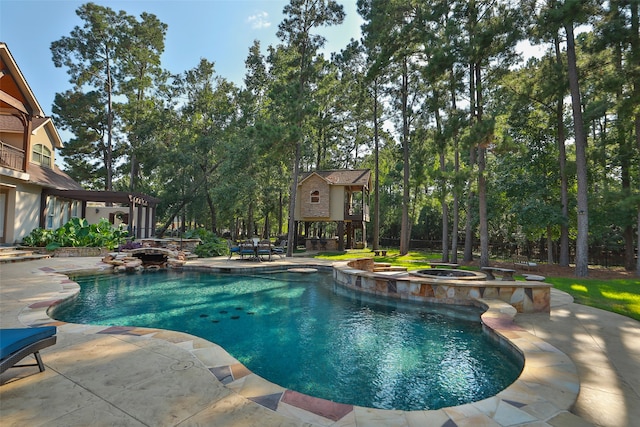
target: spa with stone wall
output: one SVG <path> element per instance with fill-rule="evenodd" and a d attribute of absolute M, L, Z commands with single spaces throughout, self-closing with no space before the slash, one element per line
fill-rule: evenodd
<path fill-rule="evenodd" d="M 350 289 L 389 298 L 422 302 L 469 305 L 476 305 L 478 299 L 498 299 L 511 305 L 520 313 L 545 312 L 550 313 L 550 299 L 551 285 L 545 282 L 519 281 L 446 279 L 426 278 L 413 275 L 409 272 L 373 272 L 375 262 L 370 258 L 335 264 L 333 272 L 336 283 Z"/>

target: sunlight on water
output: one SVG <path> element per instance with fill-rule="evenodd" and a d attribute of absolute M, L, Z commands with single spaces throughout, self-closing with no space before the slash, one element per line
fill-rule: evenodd
<path fill-rule="evenodd" d="M 497 349 L 482 332 L 478 309 L 436 305 L 420 306 L 396 301 L 386 302 L 351 293 L 335 285 L 329 274 L 305 275 L 291 273 L 265 274 L 258 277 L 169 272 L 127 275 L 78 276 L 74 278 L 81 286 L 81 292 L 72 302 L 63 304 L 53 312 L 53 317 L 67 322 L 160 328 L 187 332 L 219 344 L 253 372 L 284 387 L 321 398 L 368 407 L 407 410 L 433 409 L 475 401 L 495 394 L 515 381 L 522 365 Z"/>

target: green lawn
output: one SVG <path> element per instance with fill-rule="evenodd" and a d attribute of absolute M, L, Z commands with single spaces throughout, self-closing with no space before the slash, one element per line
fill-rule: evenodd
<path fill-rule="evenodd" d="M 607 280 L 572 278 L 553 277 L 547 277 L 546 281 L 552 284 L 557 288 L 570 294 L 574 297 L 576 303 L 582 304 L 621 314 L 640 321 L 640 279 L 623 279 Z M 427 259 L 437 261 L 441 258 L 439 254 L 414 251 L 405 256 L 400 257 L 398 250 L 388 250 L 386 257 L 373 257 L 378 262 L 387 262 L 393 265 L 406 267 L 411 270 L 429 267 Z M 325 259 L 338 260 L 374 256 L 370 248 L 361 250 L 351 250 L 339 253 L 320 253 L 316 257 Z"/>
<path fill-rule="evenodd" d="M 387 256 L 374 256 L 372 249 L 363 249 L 359 250 L 350 250 L 343 252 L 324 252 L 314 256 L 317 258 L 336 260 L 345 260 L 357 258 L 374 258 L 376 262 L 382 262 L 389 263 L 395 266 L 402 266 L 412 269 L 429 268 L 428 260 L 437 261 L 441 259 L 439 254 L 416 251 L 412 251 L 408 254 L 404 256 L 400 256 L 398 250 L 387 250 Z"/>
<path fill-rule="evenodd" d="M 607 280 L 572 278 L 561 278 L 547 277 L 547 282 L 552 283 L 555 287 L 572 295 L 577 303 L 595 307 L 627 316 L 640 321 L 640 279 L 623 279 Z"/>

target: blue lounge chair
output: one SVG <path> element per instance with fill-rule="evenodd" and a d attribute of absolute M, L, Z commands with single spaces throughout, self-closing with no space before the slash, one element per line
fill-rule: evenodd
<path fill-rule="evenodd" d="M 241 248 L 237 245 L 233 244 L 231 240 L 227 240 L 228 244 L 229 254 L 228 259 L 232 259 L 231 258 L 234 253 L 236 254 L 240 254 Z"/>
<path fill-rule="evenodd" d="M 1 373 L 12 367 L 38 366 L 41 373 L 45 368 L 38 351 L 56 343 L 56 335 L 57 330 L 55 326 L 47 326 L 43 327 L 10 329 L 0 329 L 0 373 Z M 33 354 L 37 363 L 33 364 L 16 365 L 15 364 L 30 354 Z"/>

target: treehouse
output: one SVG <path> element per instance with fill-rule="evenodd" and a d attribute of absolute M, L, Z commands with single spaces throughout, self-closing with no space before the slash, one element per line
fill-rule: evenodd
<path fill-rule="evenodd" d="M 307 250 L 343 250 L 347 248 L 361 248 L 366 247 L 366 223 L 370 221 L 369 204 L 369 193 L 371 186 L 371 174 L 369 169 L 341 170 L 313 171 L 305 174 L 299 179 L 296 195 L 295 218 L 297 224 L 303 224 Z"/>

